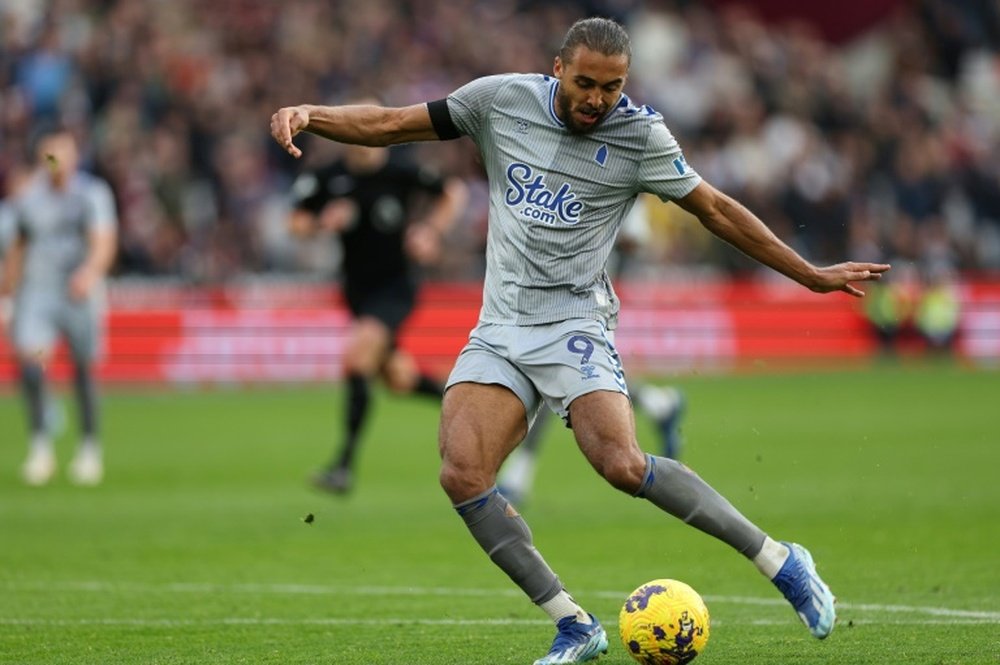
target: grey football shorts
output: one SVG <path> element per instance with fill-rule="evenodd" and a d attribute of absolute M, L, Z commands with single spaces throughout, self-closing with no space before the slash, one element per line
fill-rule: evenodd
<path fill-rule="evenodd" d="M 629 396 L 620 357 L 613 344 L 613 332 L 606 330 L 600 321 L 588 319 L 574 319 L 552 324 L 527 326 L 480 323 L 471 331 L 469 341 L 460 354 L 448 379 L 447 387 L 464 382 L 503 385 L 515 393 L 523 403 L 530 425 L 542 401 L 568 423 L 568 407 L 578 396 L 601 390 L 618 392 Z"/>
<path fill-rule="evenodd" d="M 82 301 L 74 301 L 65 295 L 25 290 L 17 294 L 12 325 L 12 340 L 15 347 L 21 353 L 32 354 L 40 351 L 51 352 L 60 335 L 65 338 L 73 358 L 79 361 L 92 362 L 98 359 L 102 347 L 105 298 L 102 292 Z"/>

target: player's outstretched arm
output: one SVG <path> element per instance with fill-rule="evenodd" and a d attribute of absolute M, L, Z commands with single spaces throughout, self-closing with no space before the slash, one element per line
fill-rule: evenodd
<path fill-rule="evenodd" d="M 0 252 L 0 300 L 0 334 L 8 331 L 14 312 L 14 300 L 13 295 L 17 288 L 22 271 L 25 240 L 21 237 L 16 237 L 7 248 L 5 252 Z"/>
<path fill-rule="evenodd" d="M 816 292 L 822 293 L 843 291 L 858 298 L 865 293 L 853 286 L 852 282 L 877 280 L 891 267 L 886 264 L 846 262 L 824 267 L 814 266 L 777 237 L 759 218 L 735 200 L 703 181 L 690 194 L 676 201 L 680 206 L 697 217 L 707 229 L 754 259 L 789 277 Z"/>
<path fill-rule="evenodd" d="M 290 154 L 297 158 L 301 156 L 301 150 L 292 141 L 302 130 L 342 143 L 372 146 L 386 146 L 395 144 L 438 139 L 426 103 L 398 108 L 391 108 L 372 105 L 321 106 L 315 105 L 302 105 L 282 108 L 273 114 L 270 123 L 271 136 Z"/>
<path fill-rule="evenodd" d="M 17 236 L 11 242 L 4 252 L 0 253 L 0 297 L 11 297 L 17 288 L 21 275 L 25 250 L 25 241 L 23 237 Z"/>

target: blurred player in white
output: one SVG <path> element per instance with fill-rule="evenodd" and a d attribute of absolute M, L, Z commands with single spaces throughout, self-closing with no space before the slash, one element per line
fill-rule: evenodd
<path fill-rule="evenodd" d="M 99 439 L 98 402 L 95 368 L 101 346 L 105 298 L 104 281 L 115 256 L 117 216 L 111 189 L 105 181 L 79 170 L 80 157 L 77 142 L 71 131 L 57 128 L 42 132 L 36 142 L 37 170 L 23 188 L 4 203 L 13 234 L 6 249 L 0 286 L 0 298 L 9 298 L 13 305 L 9 325 L 10 337 L 17 356 L 20 384 L 28 413 L 30 436 L 28 456 L 21 473 L 26 484 L 42 486 L 51 480 L 57 467 L 48 406 L 46 368 L 60 337 L 66 340 L 73 366 L 73 379 L 80 421 L 80 440 L 68 473 L 72 482 L 93 486 L 103 479 L 103 456 Z"/>

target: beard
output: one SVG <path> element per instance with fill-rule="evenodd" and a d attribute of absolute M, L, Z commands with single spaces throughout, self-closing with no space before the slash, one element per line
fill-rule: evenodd
<path fill-rule="evenodd" d="M 556 93 L 555 103 L 561 119 L 568 131 L 572 134 L 585 134 L 591 132 L 599 125 L 607 110 L 596 109 L 601 117 L 596 120 L 593 124 L 581 124 L 575 119 L 571 105 L 571 101 L 568 95 L 564 94 L 561 85 Z M 587 109 L 593 108 L 588 106 Z"/>

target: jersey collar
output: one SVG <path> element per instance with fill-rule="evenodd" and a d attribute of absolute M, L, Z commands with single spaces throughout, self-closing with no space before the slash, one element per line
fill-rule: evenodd
<path fill-rule="evenodd" d="M 565 124 L 558 116 L 556 112 L 555 101 L 560 79 L 552 78 L 552 82 L 550 85 L 548 105 L 549 114 L 552 121 L 560 128 L 565 128 Z M 622 92 L 617 103 L 604 115 L 599 122 L 603 122 L 613 113 L 623 109 L 628 110 L 634 108 L 629 97 L 623 92 Z"/>
<path fill-rule="evenodd" d="M 558 116 L 556 112 L 555 105 L 556 94 L 558 90 L 559 83 L 558 79 L 553 78 L 550 86 L 549 95 L 548 106 L 550 117 L 557 126 L 561 128 L 565 128 L 565 125 Z"/>

